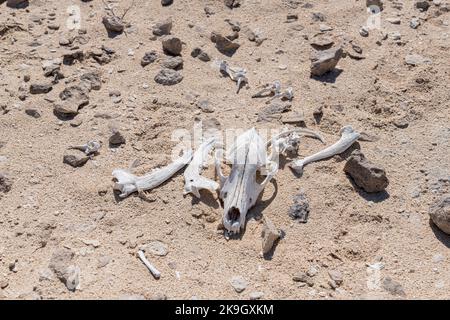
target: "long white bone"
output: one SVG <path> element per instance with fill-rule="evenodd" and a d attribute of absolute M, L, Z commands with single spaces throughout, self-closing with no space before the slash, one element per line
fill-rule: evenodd
<path fill-rule="evenodd" d="M 189 163 L 192 158 L 192 150 L 188 150 L 179 158 L 167 166 L 159 169 L 156 169 L 146 175 L 138 177 L 133 174 L 128 170 L 122 169 L 115 169 L 112 174 L 117 180 L 114 186 L 114 190 L 118 190 L 122 193 L 118 196 L 123 199 L 132 193 L 137 192 L 142 193 L 143 191 L 150 190 L 160 185 L 171 177 L 188 163 Z"/>
<path fill-rule="evenodd" d="M 227 154 L 227 160 L 231 162 L 232 166 L 231 172 L 229 177 L 225 177 L 222 173 L 218 157 L 221 150 L 216 151 L 216 170 L 221 182 L 221 187 L 220 196 L 224 202 L 224 209 L 223 224 L 226 230 L 231 233 L 238 233 L 245 227 L 245 223 L 247 212 L 255 205 L 256 201 L 266 185 L 271 180 L 278 170 L 277 164 L 267 159 L 266 149 L 266 145 L 254 127 L 237 137 L 236 141 Z M 268 175 L 260 185 L 256 181 L 256 174 L 263 169 L 269 169 Z"/>
<path fill-rule="evenodd" d="M 206 189 L 211 191 L 215 191 L 219 189 L 219 184 L 212 180 L 201 176 L 201 171 L 203 168 L 210 152 L 215 145 L 216 139 L 212 137 L 201 144 L 198 149 L 194 154 L 191 162 L 188 166 L 184 172 L 185 185 L 184 190 L 184 194 L 193 193 L 196 197 L 200 198 L 200 193 L 198 192 L 202 189 Z"/>
<path fill-rule="evenodd" d="M 302 173 L 304 166 L 312 162 L 328 158 L 341 153 L 348 149 L 359 137 L 360 133 L 356 132 L 351 126 L 344 126 L 340 131 L 341 137 L 336 143 L 313 155 L 307 157 L 303 159 L 299 159 L 290 164 L 290 167 L 299 173 Z"/>
<path fill-rule="evenodd" d="M 144 264 L 156 279 L 159 279 L 161 275 L 161 273 L 157 270 L 155 266 L 153 266 L 145 256 L 143 252 L 144 251 L 139 250 L 138 252 L 138 256 L 139 258 Z"/>
<path fill-rule="evenodd" d="M 226 61 L 221 61 L 219 66 L 220 70 L 221 71 L 226 73 L 233 81 L 237 82 L 237 92 L 238 94 L 240 90 L 243 83 L 248 83 L 248 80 L 246 76 L 247 71 L 245 69 L 237 67 L 230 67 Z"/>

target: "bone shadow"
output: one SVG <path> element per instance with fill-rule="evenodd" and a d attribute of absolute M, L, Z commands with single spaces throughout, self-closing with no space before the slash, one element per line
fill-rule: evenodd
<path fill-rule="evenodd" d="M 197 204 L 202 203 L 206 204 L 206 205 L 215 209 L 219 209 L 220 207 L 220 203 L 214 197 L 213 193 L 212 193 L 208 190 L 200 190 L 200 194 L 201 196 L 200 198 L 194 197 L 196 196 L 192 195 L 191 204 L 193 206 Z"/>
<path fill-rule="evenodd" d="M 342 69 L 334 69 L 330 71 L 321 76 L 311 76 L 312 79 L 322 82 L 327 83 L 335 83 L 336 81 L 336 80 L 343 71 Z"/>
<path fill-rule="evenodd" d="M 438 240 L 448 248 L 450 248 L 450 235 L 448 235 L 439 229 L 434 223 L 430 217 L 429 222 L 429 224 L 431 228 L 431 229 Z"/>

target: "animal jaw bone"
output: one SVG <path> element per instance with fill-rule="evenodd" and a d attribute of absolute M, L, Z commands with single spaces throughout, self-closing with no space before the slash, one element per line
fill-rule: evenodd
<path fill-rule="evenodd" d="M 235 233 L 239 233 L 245 226 L 245 220 L 248 211 L 254 206 L 259 195 L 267 184 L 271 180 L 278 170 L 278 165 L 267 159 L 266 149 L 266 145 L 255 129 L 254 127 L 240 135 L 227 154 L 227 160 L 231 162 L 232 168 L 229 177 L 225 177 L 221 171 L 219 155 L 224 150 L 217 150 L 215 162 L 216 166 L 216 170 L 221 182 L 221 187 L 220 196 L 224 203 L 224 208 L 223 225 L 228 232 Z M 267 176 L 261 184 L 256 183 L 256 176 L 257 172 L 263 169 L 269 169 Z"/>
<path fill-rule="evenodd" d="M 193 158 L 191 162 L 188 166 L 184 172 L 185 185 L 184 190 L 184 194 L 192 193 L 196 197 L 200 198 L 199 190 L 206 189 L 211 191 L 215 191 L 219 189 L 219 184 L 212 180 L 201 176 L 200 173 L 204 166 L 207 159 L 209 153 L 212 149 L 216 143 L 216 139 L 213 137 L 206 141 L 201 144 L 198 150 L 194 153 Z"/>
<path fill-rule="evenodd" d="M 356 132 L 351 126 L 344 126 L 340 131 L 341 137 L 336 143 L 313 155 L 307 157 L 303 159 L 299 159 L 290 164 L 290 167 L 298 173 L 302 173 L 304 166 L 312 162 L 328 158 L 341 153 L 348 149 L 360 136 L 360 133 Z"/>
<path fill-rule="evenodd" d="M 118 190 L 122 193 L 118 196 L 123 199 L 132 193 L 139 192 L 141 195 L 143 191 L 150 190 L 160 185 L 171 177 L 188 163 L 189 163 L 192 158 L 192 149 L 184 152 L 183 156 L 179 158 L 167 166 L 153 171 L 143 176 L 137 177 L 128 170 L 122 169 L 115 169 L 112 174 L 117 181 L 114 186 L 114 190 Z"/>
<path fill-rule="evenodd" d="M 90 141 L 86 143 L 87 144 L 76 146 L 72 146 L 68 148 L 70 149 L 74 149 L 82 151 L 87 155 L 90 155 L 96 153 L 101 148 L 101 144 L 99 142 L 95 141 Z"/>
<path fill-rule="evenodd" d="M 248 80 L 246 76 L 247 71 L 245 69 L 237 67 L 230 67 L 226 61 L 221 61 L 219 67 L 221 72 L 223 72 L 227 74 L 233 81 L 237 82 L 237 92 L 238 94 L 241 88 L 241 87 L 244 83 L 248 83 Z"/>

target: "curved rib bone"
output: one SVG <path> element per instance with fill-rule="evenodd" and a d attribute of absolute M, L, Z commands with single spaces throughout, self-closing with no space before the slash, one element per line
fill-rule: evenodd
<path fill-rule="evenodd" d="M 312 162 L 328 158 L 341 153 L 348 149 L 359 137 L 361 135 L 350 126 L 344 126 L 340 131 L 341 137 L 336 143 L 317 153 L 313 155 L 307 157 L 303 159 L 299 159 L 290 164 L 290 167 L 298 173 L 302 173 L 304 166 Z"/>
<path fill-rule="evenodd" d="M 160 185 L 171 177 L 188 163 L 189 163 L 192 158 L 192 151 L 188 150 L 178 159 L 167 166 L 159 169 L 156 169 L 146 175 L 139 177 L 124 169 L 115 169 L 112 174 L 117 180 L 114 186 L 114 190 L 118 190 L 122 193 L 118 196 L 123 199 L 132 193 L 137 192 L 142 193 L 143 191 L 150 190 Z"/>
<path fill-rule="evenodd" d="M 212 180 L 201 176 L 200 174 L 208 157 L 209 153 L 214 146 L 216 139 L 215 140 L 214 136 L 201 144 L 198 150 L 194 153 L 193 158 L 191 162 L 184 172 L 185 185 L 184 190 L 184 194 L 193 193 L 196 197 L 200 198 L 199 190 L 203 189 L 207 189 L 213 192 L 219 189 L 219 184 Z"/>

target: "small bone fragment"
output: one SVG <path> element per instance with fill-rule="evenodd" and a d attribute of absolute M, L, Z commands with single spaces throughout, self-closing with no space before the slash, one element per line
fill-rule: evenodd
<path fill-rule="evenodd" d="M 313 162 L 328 158 L 341 153 L 348 149 L 359 137 L 361 135 L 350 126 L 344 126 L 340 131 L 341 137 L 336 143 L 313 155 L 307 157 L 303 159 L 298 159 L 291 163 L 290 167 L 298 173 L 302 173 L 304 166 L 312 162 Z"/>
<path fill-rule="evenodd" d="M 274 95 L 280 92 L 281 90 L 281 83 L 279 80 L 275 80 L 274 83 L 266 85 L 265 87 L 258 92 L 252 96 L 252 98 L 256 98 L 263 97 L 266 95 Z"/>
<path fill-rule="evenodd" d="M 95 153 L 101 148 L 101 144 L 99 142 L 95 141 L 90 141 L 86 143 L 87 144 L 76 146 L 72 146 L 68 148 L 70 149 L 74 149 L 82 151 L 87 155 L 90 155 Z"/>
<path fill-rule="evenodd" d="M 160 278 L 161 274 L 156 268 L 156 267 L 151 264 L 145 256 L 143 252 L 144 251 L 139 250 L 138 252 L 138 256 L 139 258 L 144 264 L 155 278 L 158 279 Z"/>
<path fill-rule="evenodd" d="M 219 184 L 213 180 L 200 176 L 201 171 L 204 166 L 207 159 L 209 153 L 214 146 L 216 139 L 213 137 L 202 143 L 197 151 L 193 154 L 193 159 L 186 169 L 184 173 L 185 185 L 184 190 L 184 194 L 193 193 L 196 197 L 200 198 L 199 190 L 206 189 L 211 191 L 215 191 L 219 189 Z"/>
<path fill-rule="evenodd" d="M 139 177 L 124 169 L 115 169 L 112 174 L 117 180 L 114 186 L 114 190 L 118 190 L 122 193 L 118 196 L 123 199 L 132 193 L 137 192 L 142 193 L 143 191 L 150 190 L 157 187 L 174 175 L 178 171 L 186 165 L 192 158 L 192 150 L 187 150 L 180 158 L 163 168 L 157 169 L 143 176 Z"/>
<path fill-rule="evenodd" d="M 233 81 L 237 82 L 237 92 L 238 94 L 241 88 L 241 87 L 244 83 L 248 83 L 248 80 L 246 76 L 247 71 L 245 69 L 237 67 L 230 67 L 226 61 L 221 61 L 219 67 L 221 72 L 223 72 L 227 74 Z"/>
<path fill-rule="evenodd" d="M 269 253 L 272 249 L 276 241 L 281 237 L 281 233 L 279 229 L 277 229 L 271 220 L 266 217 L 264 220 L 263 238 L 262 241 L 262 251 L 263 255 Z"/>

